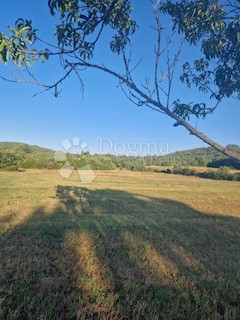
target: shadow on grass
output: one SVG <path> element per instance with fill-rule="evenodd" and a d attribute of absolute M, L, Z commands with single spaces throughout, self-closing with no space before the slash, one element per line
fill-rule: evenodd
<path fill-rule="evenodd" d="M 0 319 L 133 319 L 239 319 L 240 313 L 239 305 L 240 283 L 240 220 L 236 218 L 203 214 L 181 203 L 166 199 L 158 199 L 136 195 L 117 190 L 94 190 L 71 186 L 57 186 L 55 195 L 62 203 L 50 213 L 41 206 L 23 223 L 0 237 Z"/>

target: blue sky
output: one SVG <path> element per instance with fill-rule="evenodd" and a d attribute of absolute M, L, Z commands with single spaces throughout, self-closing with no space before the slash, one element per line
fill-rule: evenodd
<path fill-rule="evenodd" d="M 147 108 L 135 106 L 123 95 L 116 80 L 107 75 L 97 71 L 91 70 L 81 74 L 85 88 L 83 98 L 78 80 L 74 77 L 66 80 L 62 87 L 62 91 L 59 98 L 55 98 L 52 93 L 45 93 L 32 98 L 33 94 L 42 89 L 28 84 L 13 84 L 0 80 L 1 99 L 0 110 L 0 141 L 16 141 L 34 144 L 55 149 L 61 149 L 61 140 L 78 137 L 87 142 L 91 153 L 100 152 L 100 140 L 105 141 L 104 152 L 110 151 L 109 139 L 115 144 L 126 144 L 132 143 L 141 144 L 146 143 L 158 145 L 160 151 L 167 143 L 169 152 L 206 146 L 202 141 L 190 135 L 185 129 L 180 127 L 174 128 L 172 120 Z M 154 31 L 150 28 L 153 23 L 149 1 L 145 0 L 141 2 L 134 0 L 134 16 L 139 23 L 139 30 L 133 40 L 133 56 L 136 62 L 140 58 L 144 58 L 135 74 L 136 83 L 143 81 L 147 75 L 152 78 L 154 65 L 153 47 L 155 38 Z M 6 24 L 13 25 L 15 20 L 20 17 L 33 19 L 33 23 L 39 30 L 39 36 L 51 40 L 54 32 L 54 20 L 48 13 L 47 0 L 40 1 L 24 0 L 20 1 L 11 0 L 1 3 L 1 20 L 0 30 L 4 32 Z M 215 112 L 213 116 L 209 116 L 206 120 L 197 122 L 198 129 L 222 145 L 231 143 L 240 144 L 240 131 L 239 124 L 240 110 L 238 101 L 230 99 L 224 102 Z M 179 97 L 185 102 L 201 102 L 212 103 L 206 96 L 200 98 L 196 91 L 191 91 L 179 82 L 179 73 L 176 73 L 172 99 L 173 100 Z M 49 83 L 56 80 L 61 73 L 58 63 L 54 60 L 44 64 L 40 63 L 32 70 L 39 78 Z M 98 62 L 104 60 L 106 64 L 119 70 L 121 66 L 119 59 L 111 54 L 108 48 L 107 41 L 103 40 L 98 46 L 95 57 Z M 183 51 L 182 61 L 199 57 L 199 49 L 186 47 Z M 10 65 L 0 65 L 0 73 L 10 76 L 17 73 L 21 78 L 21 71 L 17 71 Z M 195 119 L 191 124 L 196 125 Z M 180 64 L 177 71 L 181 71 Z"/>

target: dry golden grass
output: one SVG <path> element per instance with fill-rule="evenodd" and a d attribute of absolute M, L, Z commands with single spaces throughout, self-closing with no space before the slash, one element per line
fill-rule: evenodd
<path fill-rule="evenodd" d="M 0 172 L 0 319 L 9 320 L 34 319 L 38 320 L 67 319 L 183 319 L 240 320 L 240 193 L 239 182 L 206 180 L 198 178 L 154 173 L 139 173 L 124 171 L 98 171 L 96 180 L 91 184 L 85 185 L 80 183 L 77 173 L 67 180 L 60 177 L 57 171 L 31 170 L 22 173 Z"/>

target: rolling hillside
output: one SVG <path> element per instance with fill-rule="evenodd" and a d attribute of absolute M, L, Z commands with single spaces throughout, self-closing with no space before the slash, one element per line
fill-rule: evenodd
<path fill-rule="evenodd" d="M 26 148 L 29 148 L 30 152 L 42 153 L 51 154 L 49 153 L 53 154 L 55 151 L 50 149 L 41 147 L 36 145 L 29 145 L 25 143 L 15 142 L 0 142 L 0 150 L 3 149 L 21 148 L 27 150 Z"/>
<path fill-rule="evenodd" d="M 147 165 L 152 165 L 169 166 L 177 164 L 191 166 L 199 166 L 214 167 L 218 168 L 221 166 L 227 166 L 235 168 L 240 170 L 240 164 L 236 161 L 224 155 L 214 149 L 214 148 L 209 147 L 205 148 L 197 148 L 189 150 L 179 151 L 162 156 L 153 156 L 155 157 L 149 156 L 145 157 Z M 229 145 L 226 147 L 240 153 L 240 147 L 237 145 Z"/>
<path fill-rule="evenodd" d="M 179 151 L 162 156 L 156 155 L 150 155 L 143 157 L 137 156 L 137 157 L 122 155 L 110 155 L 112 154 L 102 155 L 97 154 L 93 155 L 88 153 L 78 154 L 72 154 L 70 153 L 66 155 L 68 161 L 75 167 L 82 167 L 89 164 L 91 165 L 93 169 L 99 169 L 104 170 L 113 169 L 117 167 L 138 171 L 144 171 L 147 166 L 173 166 L 173 165 L 214 167 L 218 168 L 222 166 L 227 166 L 240 169 L 240 163 L 229 158 L 221 154 L 211 147 L 199 148 L 189 150 Z M 0 168 L 10 167 L 15 168 L 19 167 L 28 168 L 41 168 L 56 169 L 60 168 L 66 159 L 56 162 L 54 158 L 55 151 L 35 145 L 29 145 L 24 143 L 14 142 L 0 142 Z M 237 145 L 228 145 L 227 147 L 237 152 L 240 152 L 240 147 Z"/>

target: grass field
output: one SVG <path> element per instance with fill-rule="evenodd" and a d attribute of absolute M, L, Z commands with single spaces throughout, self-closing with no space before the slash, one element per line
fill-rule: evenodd
<path fill-rule="evenodd" d="M 62 179 L 56 171 L 36 171 L 16 172 L 0 172 L 0 320 L 12 320 L 103 319 L 108 320 L 119 319 L 180 319 L 184 320 L 205 319 L 240 319 L 240 182 L 218 181 L 188 177 L 155 173 L 111 172 L 98 172 L 96 180 L 91 184 L 81 184 L 76 174 L 69 180 Z"/>

